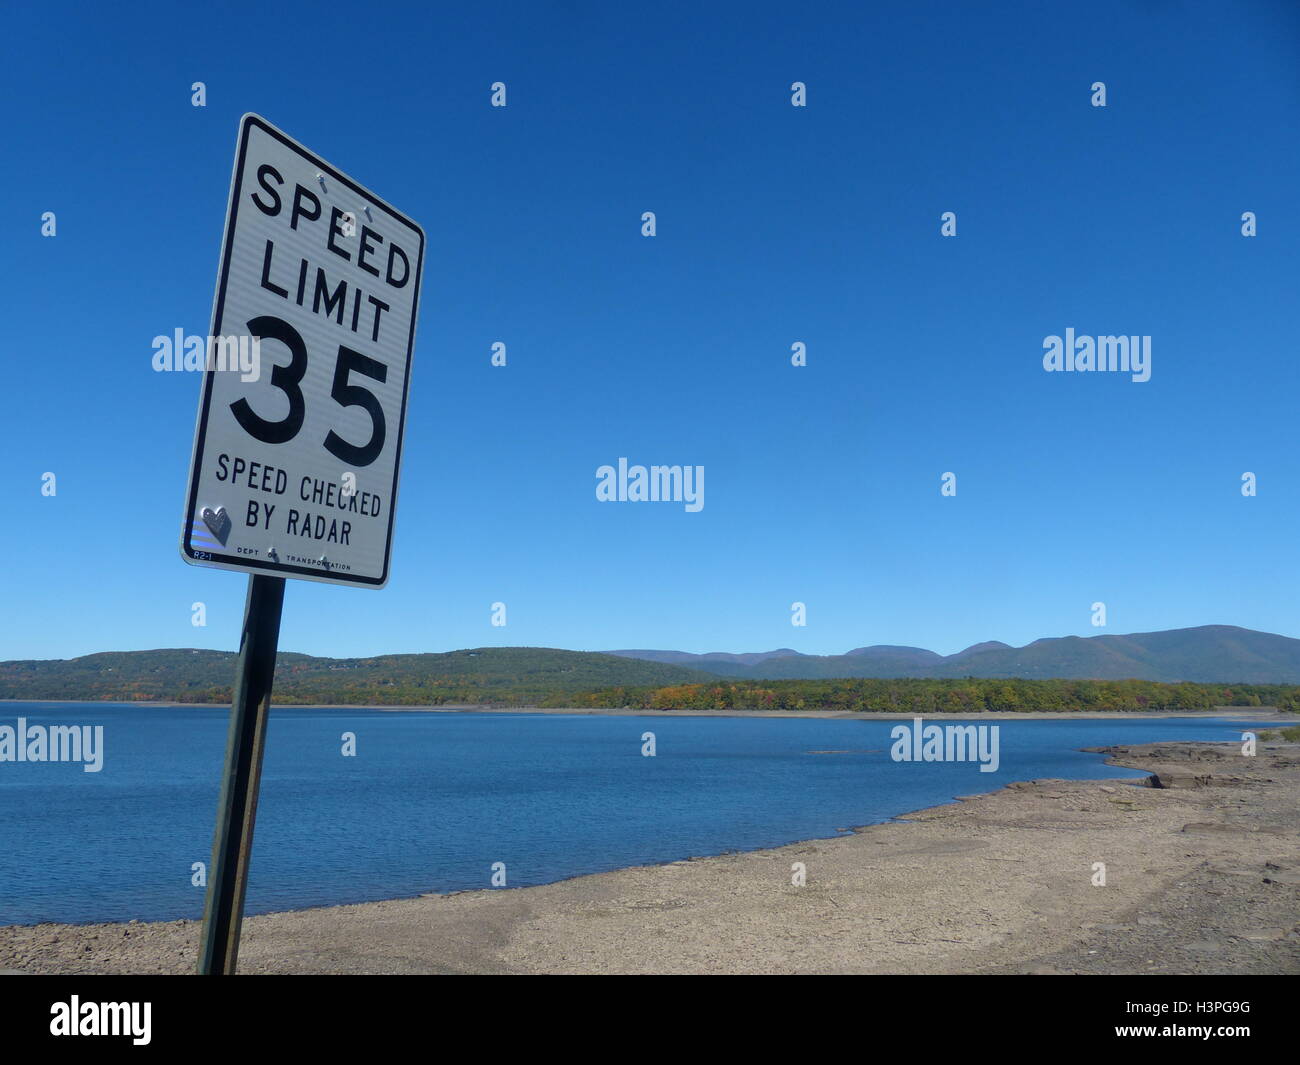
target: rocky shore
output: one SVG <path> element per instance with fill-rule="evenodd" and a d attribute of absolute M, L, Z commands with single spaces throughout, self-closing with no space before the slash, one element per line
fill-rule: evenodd
<path fill-rule="evenodd" d="M 1237 744 L 1171 743 L 1105 748 L 1110 763 L 1149 771 L 1146 781 L 1033 781 L 825 839 L 772 849 L 628 869 L 518 890 L 482 891 L 255 916 L 245 921 L 239 968 L 254 973 L 1300 973 L 1300 744 L 1264 740 L 1252 758 Z M 194 970 L 199 927 L 195 922 L 0 927 L 0 970 L 27 973 L 188 973 Z M 801 865 L 807 883 L 794 883 Z"/>

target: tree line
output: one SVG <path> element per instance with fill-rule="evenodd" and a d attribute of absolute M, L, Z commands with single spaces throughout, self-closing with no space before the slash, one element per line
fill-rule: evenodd
<path fill-rule="evenodd" d="M 1167 683 L 1139 680 L 901 679 L 855 678 L 835 680 L 743 681 L 683 684 L 641 689 L 615 688 L 548 697 L 542 705 L 602 708 L 730 710 L 827 710 L 909 714 L 976 714 L 988 712 L 1199 711 L 1224 706 L 1257 707 L 1273 706 L 1292 712 L 1300 711 L 1300 686 L 1239 684 Z"/>

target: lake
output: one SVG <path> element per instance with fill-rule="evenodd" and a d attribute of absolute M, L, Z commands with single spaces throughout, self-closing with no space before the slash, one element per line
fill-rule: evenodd
<path fill-rule="evenodd" d="M 1142 777 L 1143 773 L 1109 766 L 1078 748 L 1162 740 L 1235 740 L 1249 724 L 1240 720 L 1188 718 L 970 722 L 1000 725 L 1000 768 L 984 774 L 974 762 L 894 762 L 889 732 L 899 721 L 398 712 L 277 708 L 271 715 L 246 910 L 253 913 L 489 887 L 493 863 L 505 862 L 508 887 L 533 885 L 614 868 L 774 846 L 824 836 L 1024 779 Z M 78 763 L 0 762 L 0 924 L 200 918 L 205 890 L 191 884 L 193 862 L 209 862 L 229 708 L 143 708 L 112 704 L 9 703 L 0 707 L 0 726 L 103 725 L 103 769 L 90 774 Z M 642 733 L 655 732 L 657 756 L 642 756 Z M 356 756 L 341 754 L 345 732 L 356 734 Z M 934 716 L 925 723 L 952 724 L 958 720 Z"/>

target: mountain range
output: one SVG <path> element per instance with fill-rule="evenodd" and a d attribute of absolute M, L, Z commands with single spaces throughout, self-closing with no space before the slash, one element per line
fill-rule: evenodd
<path fill-rule="evenodd" d="M 882 645 L 857 648 L 842 655 L 808 655 L 786 648 L 754 653 L 694 653 L 666 650 L 622 650 L 604 653 L 528 647 L 489 647 L 443 652 L 337 659 L 283 651 L 278 654 L 274 685 L 277 701 L 302 704 L 428 704 L 506 702 L 512 705 L 542 705 L 583 692 L 606 692 L 612 705 L 622 705 L 619 692 L 715 684 L 722 678 L 749 681 L 776 680 L 1021 678 L 1031 680 L 1125 680 L 1236 685 L 1300 685 L 1300 639 L 1228 626 L 1204 626 L 1150 633 L 1040 639 L 1019 649 L 991 640 L 946 657 L 922 648 Z M 171 700 L 201 703 L 229 702 L 237 654 L 197 648 L 96 653 L 72 659 L 0 661 L 0 700 Z"/>
<path fill-rule="evenodd" d="M 887 645 L 862 646 L 840 655 L 808 655 L 786 648 L 763 652 L 737 654 L 718 652 L 698 654 L 668 650 L 613 650 L 608 654 L 695 669 L 725 676 L 748 679 L 911 678 L 1136 679 L 1171 682 L 1300 684 L 1300 639 L 1232 626 L 1209 625 L 1129 635 L 1072 636 L 1040 639 L 1019 648 L 997 641 L 980 642 L 947 657 L 923 648 Z"/>

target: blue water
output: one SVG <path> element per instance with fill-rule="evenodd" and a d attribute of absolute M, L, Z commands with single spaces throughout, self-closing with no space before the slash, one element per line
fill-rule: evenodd
<path fill-rule="evenodd" d="M 618 868 L 818 838 L 1022 779 L 1140 777 L 1078 749 L 1115 743 L 1236 739 L 1247 723 L 1219 719 L 1001 721 L 999 772 L 982 774 L 975 763 L 894 763 L 889 756 L 894 721 L 391 712 L 305 709 L 274 709 L 269 728 L 247 904 L 250 913 L 488 887 L 492 863 L 505 862 L 509 888 Z M 0 708 L 0 723 L 104 725 L 104 770 L 86 774 L 78 764 L 0 762 L 0 924 L 199 918 L 204 890 L 191 885 L 192 863 L 209 861 L 229 710 L 12 702 Z M 657 736 L 657 757 L 641 756 L 641 735 L 649 729 Z M 340 755 L 343 732 L 357 734 L 357 756 Z M 926 723 L 951 724 L 958 720 L 937 716 Z"/>

